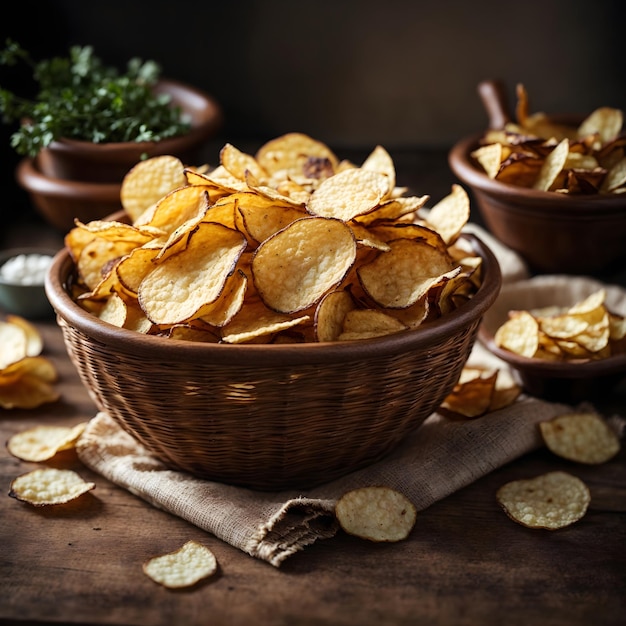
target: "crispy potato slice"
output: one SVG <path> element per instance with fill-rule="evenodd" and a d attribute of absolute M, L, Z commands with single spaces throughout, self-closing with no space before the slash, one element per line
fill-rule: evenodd
<path fill-rule="evenodd" d="M 217 559 L 209 548 L 195 541 L 188 541 L 180 548 L 174 552 L 151 558 L 143 564 L 143 572 L 155 582 L 171 589 L 190 587 L 215 574 L 218 568 Z"/>
<path fill-rule="evenodd" d="M 614 457 L 619 451 L 621 447 L 619 438 L 604 419 L 596 413 L 588 411 L 562 414 L 550 420 L 539 423 L 540 431 L 544 441 L 549 449 L 559 456 L 572 461 L 591 465 L 604 463 Z"/>
<path fill-rule="evenodd" d="M 343 530 L 349 534 L 368 540 L 376 542 L 397 542 L 407 538 L 415 524 L 417 514 L 415 507 L 408 498 L 396 490 L 382 486 L 372 486 L 359 488 L 349 491 L 342 495 L 335 505 L 335 513 L 338 521 Z"/>
<path fill-rule="evenodd" d="M 529 479 L 511 481 L 499 488 L 496 494 L 497 501 L 511 519 L 527 527 L 554 530 L 568 526 L 581 519 L 585 514 L 591 499 L 588 487 L 578 478 L 566 472 L 554 471 Z"/>
<path fill-rule="evenodd" d="M 37 469 L 17 477 L 12 481 L 10 489 L 9 496 L 37 507 L 43 506 L 64 504 L 76 499 L 95 488 L 95 483 L 86 481 L 78 474 L 71 470 L 51 468 Z"/>
<path fill-rule="evenodd" d="M 316 309 L 314 321 L 316 335 L 318 341 L 322 342 L 333 341 L 337 340 L 343 329 L 343 323 L 347 313 L 357 307 L 356 304 L 350 292 L 346 290 L 340 290 L 327 293 L 320 301 Z"/>
<path fill-rule="evenodd" d="M 537 352 L 539 345 L 539 326 L 537 321 L 528 311 L 518 311 L 513 313 L 509 319 L 501 326 L 499 327 L 494 336 L 495 345 L 525 357 L 532 358 Z"/>
<path fill-rule="evenodd" d="M 246 246 L 246 241 L 242 234 L 219 224 L 209 222 L 199 224 L 189 238 L 188 244 L 185 250 L 166 259 L 144 278 L 139 287 L 138 300 L 148 319 L 157 324 L 174 324 L 186 321 L 195 315 L 201 317 L 203 308 L 209 308 L 222 292 L 227 279 Z"/>
<path fill-rule="evenodd" d="M 306 309 L 315 304 L 330 289 L 339 284 L 352 266 L 356 257 L 356 241 L 350 228 L 340 220 L 330 218 L 308 217 L 297 220 L 262 243 L 255 252 L 251 267 L 254 283 L 262 299 L 269 308 L 279 312 L 292 313 Z"/>
<path fill-rule="evenodd" d="M 28 348 L 28 338 L 23 328 L 18 325 L 5 321 L 0 321 L 0 369 L 3 369 L 9 365 L 18 361 L 27 356 Z"/>
<path fill-rule="evenodd" d="M 430 226 L 433 230 L 437 231 L 446 244 L 451 244 L 456 240 L 467 223 L 470 215 L 470 201 L 467 193 L 461 185 L 454 184 L 450 193 L 431 208 L 426 219 L 427 226 Z"/>
<path fill-rule="evenodd" d="M 552 187 L 565 165 L 569 151 L 569 139 L 563 139 L 552 151 L 545 159 L 538 176 L 533 186 L 534 189 L 545 191 L 549 191 Z"/>
<path fill-rule="evenodd" d="M 311 196 L 307 204 L 307 211 L 315 216 L 340 219 L 346 221 L 367 213 L 375 209 L 391 190 L 389 177 L 378 172 L 356 168 L 343 171 L 323 181 Z"/>
<path fill-rule="evenodd" d="M 17 433 L 10 437 L 7 446 L 9 453 L 21 460 L 29 462 L 40 462 L 51 459 L 60 451 L 72 448 L 86 427 L 86 421 L 71 427 L 52 425 L 39 425 Z"/>

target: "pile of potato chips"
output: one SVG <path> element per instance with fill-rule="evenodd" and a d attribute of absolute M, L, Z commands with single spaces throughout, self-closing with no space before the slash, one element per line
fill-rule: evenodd
<path fill-rule="evenodd" d="M 7 409 L 20 408 L 29 409 L 58 400 L 59 394 L 54 387 L 57 377 L 56 369 L 50 360 L 41 355 L 43 348 L 43 341 L 38 329 L 25 319 L 16 315 L 7 315 L 5 320 L 0 320 L 0 407 Z"/>
<path fill-rule="evenodd" d="M 564 194 L 620 194 L 626 192 L 626 135 L 622 134 L 623 112 L 616 108 L 602 107 L 594 111 L 576 128 L 552 121 L 544 112 L 529 114 L 529 98 L 523 85 L 517 85 L 516 123 L 507 123 L 503 129 L 489 130 L 483 137 L 480 145 L 471 155 L 491 179 L 513 185 Z"/>
<path fill-rule="evenodd" d="M 418 327 L 422 323 L 445 315 L 470 299 L 481 283 L 481 260 L 459 236 L 470 215 L 469 197 L 462 187 L 454 184 L 449 195 L 427 210 L 428 196 L 406 195 L 408 189 L 397 187 L 394 163 L 385 149 L 378 145 L 360 166 L 338 159 L 326 144 L 300 133 L 289 133 L 263 144 L 253 157 L 226 143 L 220 153 L 220 164 L 215 169 L 186 167 L 174 157 L 164 156 L 142 161 L 127 173 L 122 185 L 121 201 L 132 223 L 117 221 L 77 222 L 64 241 L 77 267 L 72 295 L 87 310 L 118 327 L 180 339 L 209 342 L 246 343 L 341 341 L 380 336 Z"/>
<path fill-rule="evenodd" d="M 555 361 L 585 361 L 601 359 L 626 352 L 626 318 L 608 310 L 606 303 L 606 290 L 599 289 L 580 302 L 568 307 L 550 307 L 528 311 L 510 311 L 507 321 L 498 328 L 494 336 L 494 341 L 497 346 L 524 357 Z"/>

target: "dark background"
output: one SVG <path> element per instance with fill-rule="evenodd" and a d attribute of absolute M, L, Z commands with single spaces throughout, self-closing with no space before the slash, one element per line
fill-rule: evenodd
<path fill-rule="evenodd" d="M 305 132 L 337 149 L 370 149 L 379 142 L 390 151 L 429 150 L 443 167 L 446 152 L 459 137 L 481 130 L 488 121 L 475 87 L 483 78 L 504 78 L 513 104 L 515 83 L 522 82 L 530 93 L 532 111 L 586 113 L 603 104 L 626 109 L 626 56 L 624 52 L 624 3 L 617 0 L 533 0 L 510 2 L 499 0 L 317 0 L 313 3 L 282 0 L 248 0 L 224 2 L 186 0 L 118 1 L 48 0 L 14 4 L 14 19 L 3 18 L 0 28 L 1 43 L 10 35 L 39 58 L 66 54 L 70 44 L 91 45 L 104 61 L 123 68 L 131 56 L 157 60 L 166 76 L 187 82 L 210 92 L 222 105 L 226 120 L 215 145 L 259 142 L 289 131 Z M 15 182 L 14 170 L 19 158 L 9 146 L 10 126 L 0 126 L 0 179 L 2 223 L 7 223 L 33 209 Z M 8 88 L 29 87 L 15 71 L 0 68 L 0 85 Z M 217 148 L 207 159 L 217 159 Z"/>

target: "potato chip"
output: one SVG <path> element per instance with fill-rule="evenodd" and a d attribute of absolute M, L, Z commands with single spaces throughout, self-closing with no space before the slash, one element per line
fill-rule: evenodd
<path fill-rule="evenodd" d="M 297 220 L 262 243 L 255 252 L 251 266 L 254 283 L 262 299 L 269 308 L 278 312 L 291 313 L 305 309 L 313 305 L 331 288 L 338 285 L 351 267 L 356 257 L 356 242 L 350 228 L 340 220 L 328 218 L 310 217 Z"/>
<path fill-rule="evenodd" d="M 20 316 L 12 314 L 8 314 L 5 319 L 7 323 L 15 325 L 22 329 L 26 337 L 26 356 L 38 356 L 43 349 L 43 340 L 40 332 L 31 322 Z M 0 339 L 0 344 L 1 346 L 4 342 Z"/>
<path fill-rule="evenodd" d="M 515 480 L 500 487 L 496 494 L 496 499 L 510 518 L 527 527 L 553 530 L 565 527 L 581 519 L 585 514 L 591 499 L 588 487 L 577 477 L 561 471 L 554 471 L 529 479 Z"/>
<path fill-rule="evenodd" d="M 563 170 L 569 150 L 569 139 L 563 139 L 550 153 L 545 159 L 533 188 L 538 190 L 547 191 L 551 189 L 557 177 Z"/>
<path fill-rule="evenodd" d="M 577 132 L 578 138 L 583 138 L 588 135 L 597 135 L 601 144 L 605 144 L 618 136 L 622 128 L 623 122 L 623 113 L 621 110 L 609 107 L 600 107 L 591 113 L 580 125 Z"/>
<path fill-rule="evenodd" d="M 426 224 L 439 233 L 439 234 L 446 244 L 450 244 L 455 241 L 468 221 L 470 214 L 470 201 L 467 192 L 459 184 L 454 184 L 450 193 L 431 208 L 426 219 Z"/>
<path fill-rule="evenodd" d="M 360 266 L 357 271 L 358 277 L 364 290 L 376 303 L 385 308 L 405 308 L 414 304 L 434 285 L 455 269 L 449 255 L 421 240 L 399 239 L 390 242 L 390 251 L 382 252 L 371 262 Z"/>
<path fill-rule="evenodd" d="M 8 322 L 0 321 L 0 370 L 9 365 L 18 361 L 27 355 L 28 345 L 28 337 L 22 328 L 15 324 Z"/>
<path fill-rule="evenodd" d="M 503 160 L 503 145 L 500 143 L 492 143 L 480 147 L 472 152 L 471 155 L 485 170 L 490 179 L 495 179 L 500 169 L 500 166 Z"/>
<path fill-rule="evenodd" d="M 95 483 L 86 481 L 78 474 L 71 470 L 51 468 L 35 469 L 12 480 L 9 496 L 37 507 L 43 506 L 64 504 L 76 499 L 95 488 Z"/>
<path fill-rule="evenodd" d="M 311 196 L 307 206 L 308 212 L 315 216 L 340 219 L 346 221 L 374 210 L 391 190 L 391 184 L 387 175 L 374 171 L 370 171 L 356 168 L 341 172 L 323 181 Z"/>
<path fill-rule="evenodd" d="M 209 548 L 195 541 L 188 541 L 180 548 L 173 552 L 152 558 L 143 564 L 143 572 L 155 582 L 169 588 L 175 589 L 188 587 L 192 586 L 216 573 L 218 566 L 216 557 Z"/>
<path fill-rule="evenodd" d="M 134 222 L 143 212 L 172 190 L 187 184 L 183 169 L 183 164 L 177 157 L 169 155 L 161 155 L 137 163 L 125 176 L 122 181 L 120 193 L 120 198 L 122 206 L 131 219 Z"/>
<path fill-rule="evenodd" d="M 338 521 L 343 530 L 349 534 L 375 542 L 397 542 L 407 538 L 414 526 L 417 513 L 415 507 L 409 499 L 397 490 L 382 486 L 372 486 L 359 488 L 349 491 L 341 496 L 335 506 L 335 513 Z"/>
<path fill-rule="evenodd" d="M 396 186 L 396 177 L 395 166 L 391 157 L 387 151 L 383 146 L 379 145 L 378 144 L 365 160 L 360 167 L 363 169 L 381 173 L 387 176 L 390 183 L 389 187 L 392 189 Z"/>
<path fill-rule="evenodd" d="M 333 172 L 338 164 L 337 156 L 325 144 L 302 133 L 293 132 L 283 135 L 267 142 L 259 148 L 255 156 L 257 161 L 263 169 L 271 174 L 283 171 L 290 176 L 302 174 L 305 170 L 307 162 L 311 159 L 322 160 L 328 160 Z"/>
<path fill-rule="evenodd" d="M 157 324 L 172 324 L 184 322 L 195 314 L 202 315 L 202 309 L 216 301 L 246 244 L 245 238 L 238 232 L 215 223 L 200 223 L 190 236 L 187 248 L 182 252 L 168 258 L 149 273 L 140 284 L 138 292 L 139 302 L 148 319 Z"/>
<path fill-rule="evenodd" d="M 407 326 L 395 317 L 380 310 L 370 309 L 354 309 L 347 312 L 344 319 L 342 331 L 337 339 L 341 341 L 371 338 L 378 337 L 406 330 Z"/>
<path fill-rule="evenodd" d="M 60 451 L 72 448 L 84 430 L 87 423 L 81 423 L 72 427 L 53 425 L 39 425 L 12 435 L 7 443 L 7 448 L 10 454 L 24 461 L 31 462 L 40 462 L 50 459 Z"/>
<path fill-rule="evenodd" d="M 321 300 L 316 308 L 315 317 L 315 330 L 318 341 L 323 342 L 337 340 L 343 329 L 343 323 L 347 313 L 356 308 L 356 304 L 351 294 L 346 290 L 338 290 L 327 293 Z"/>
<path fill-rule="evenodd" d="M 550 420 L 539 423 L 540 431 L 544 441 L 551 451 L 561 457 L 577 462 L 591 465 L 604 463 L 614 457 L 620 450 L 620 441 L 616 433 L 602 417 L 596 413 L 588 411 L 562 414 Z"/>
<path fill-rule="evenodd" d="M 223 167 L 231 174 L 244 182 L 246 176 L 246 172 L 250 172 L 253 176 L 263 182 L 267 181 L 268 174 L 257 161 L 256 158 L 241 151 L 230 143 L 226 143 L 220 152 L 220 160 Z"/>
<path fill-rule="evenodd" d="M 497 346 L 531 359 L 536 353 L 539 346 L 539 326 L 537 321 L 531 314 L 526 311 L 517 311 L 503 325 L 499 327 L 494 336 L 494 341 Z"/>

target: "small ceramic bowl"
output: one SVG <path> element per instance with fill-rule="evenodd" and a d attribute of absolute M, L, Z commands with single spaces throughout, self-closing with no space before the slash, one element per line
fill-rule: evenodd
<path fill-rule="evenodd" d="M 77 218 L 86 223 L 93 220 L 102 218 L 121 209 L 121 183 L 93 183 L 50 177 L 40 171 L 37 159 L 26 157 L 18 164 L 16 175 L 18 182 L 28 193 L 35 208 L 47 222 L 61 232 L 66 232 L 74 226 L 74 220 Z"/>
<path fill-rule="evenodd" d="M 545 275 L 504 285 L 494 304 L 484 315 L 479 332 L 479 341 L 496 356 L 510 366 L 514 375 L 528 394 L 548 400 L 575 403 L 604 398 L 619 384 L 626 379 L 626 353 L 594 361 L 548 361 L 543 359 L 522 357 L 495 345 L 494 336 L 498 328 L 506 321 L 509 310 L 528 310 L 550 306 L 570 306 L 581 301 L 587 296 L 602 288 L 606 290 L 606 307 L 617 314 L 626 315 L 626 289 L 616 285 L 607 285 L 593 278 L 562 275 Z"/>
<path fill-rule="evenodd" d="M 522 256 L 535 273 L 581 274 L 599 277 L 610 276 L 626 264 L 626 194 L 612 195 L 567 195 L 517 186 L 491 179 L 474 161 L 470 155 L 478 146 L 482 134 L 476 134 L 458 142 L 449 152 L 449 165 L 460 181 L 469 188 L 487 228 L 502 242 Z"/>
<path fill-rule="evenodd" d="M 27 319 L 37 319 L 52 318 L 53 310 L 45 293 L 44 278 L 32 284 L 25 284 L 4 276 L 0 272 L 0 309 L 3 313 L 19 315 Z M 21 255 L 41 255 L 48 256 L 52 260 L 57 251 L 49 249 L 33 248 L 18 248 L 6 250 L 0 253 L 0 268 L 12 259 Z"/>

